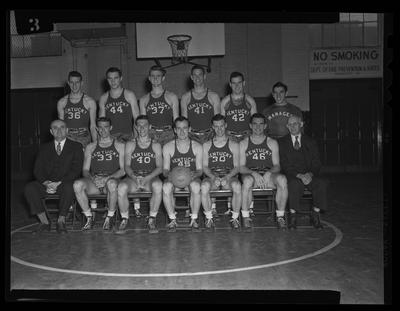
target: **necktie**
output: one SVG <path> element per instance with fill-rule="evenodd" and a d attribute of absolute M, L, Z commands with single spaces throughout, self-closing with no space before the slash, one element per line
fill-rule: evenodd
<path fill-rule="evenodd" d="M 298 136 L 295 136 L 295 140 L 294 147 L 295 150 L 299 150 L 300 148 L 300 144 L 298 138 Z"/>
<path fill-rule="evenodd" d="M 62 143 L 58 142 L 56 149 L 57 154 L 60 155 L 61 153 L 61 144 Z"/>

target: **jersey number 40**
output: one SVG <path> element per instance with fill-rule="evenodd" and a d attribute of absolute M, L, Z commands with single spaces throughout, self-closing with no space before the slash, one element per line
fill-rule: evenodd
<path fill-rule="evenodd" d="M 142 164 L 143 163 L 150 163 L 150 159 L 151 161 L 150 157 L 145 157 L 141 156 L 137 158 L 137 162 Z"/>

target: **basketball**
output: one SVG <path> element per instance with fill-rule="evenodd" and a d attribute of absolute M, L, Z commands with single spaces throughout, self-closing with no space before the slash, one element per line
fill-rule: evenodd
<path fill-rule="evenodd" d="M 190 183 L 192 178 L 191 176 L 191 172 L 189 168 L 181 166 L 178 166 L 173 169 L 170 174 L 170 179 L 173 185 L 178 188 L 183 188 L 188 187 Z"/>

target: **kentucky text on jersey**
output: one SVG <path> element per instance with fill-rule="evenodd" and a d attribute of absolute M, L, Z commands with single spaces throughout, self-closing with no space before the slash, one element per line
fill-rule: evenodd
<path fill-rule="evenodd" d="M 206 103 L 197 102 L 193 103 L 190 103 L 187 108 L 189 110 L 195 110 L 197 112 L 195 109 L 198 108 L 204 108 L 209 110 L 213 110 L 213 107 L 209 105 L 211 104 Z M 199 109 L 199 112 L 197 113 L 204 113 L 202 109 Z"/>
<path fill-rule="evenodd" d="M 119 153 L 113 150 L 98 150 L 94 152 L 93 151 L 92 158 L 96 157 L 97 159 L 97 161 L 108 161 L 112 160 L 113 157 L 119 158 Z"/>
<path fill-rule="evenodd" d="M 91 156 L 91 162 L 90 166 L 91 168 L 91 172 L 94 174 L 111 175 L 119 169 L 119 154 L 117 150 L 113 141 L 111 145 L 107 147 L 101 147 L 97 141 L 97 143 L 95 148 Z"/>
<path fill-rule="evenodd" d="M 163 114 L 165 109 L 165 111 L 171 109 L 170 105 L 165 103 L 161 101 L 155 101 L 157 102 L 153 102 L 147 105 L 146 110 L 152 114 Z"/>
<path fill-rule="evenodd" d="M 130 105 L 129 103 L 122 101 L 118 102 L 109 102 L 105 104 L 105 109 L 108 110 L 113 113 L 123 113 L 123 110 L 121 109 L 117 109 L 120 107 L 129 107 Z"/>
<path fill-rule="evenodd" d="M 174 166 L 178 166 L 191 167 L 191 163 L 194 163 L 195 161 L 195 159 L 191 157 L 176 157 L 171 159 L 171 164 Z"/>
<path fill-rule="evenodd" d="M 150 174 L 156 167 L 156 157 L 155 153 L 152 148 L 152 144 L 151 142 L 147 148 L 141 148 L 138 143 L 136 138 L 136 145 L 134 150 L 131 156 L 131 167 L 135 175 L 144 176 Z"/>
<path fill-rule="evenodd" d="M 69 134 L 76 134 L 77 130 L 82 133 L 88 132 L 89 120 L 90 118 L 88 109 L 84 106 L 83 102 L 84 94 L 82 94 L 81 98 L 77 103 L 73 103 L 70 101 L 70 97 L 68 97 L 67 102 L 64 108 L 64 117 L 67 126 L 69 130 L 71 130 Z"/>
<path fill-rule="evenodd" d="M 65 113 L 67 114 L 67 118 L 74 118 L 72 117 L 74 116 L 70 117 L 71 116 L 67 113 L 71 112 L 74 113 L 79 112 L 81 114 L 85 114 L 89 112 L 85 109 L 78 107 L 69 107 L 65 109 Z"/>
<path fill-rule="evenodd" d="M 201 99 L 195 99 L 191 90 L 191 97 L 187 107 L 187 115 L 192 127 L 192 131 L 196 132 L 197 131 L 201 131 L 205 130 L 210 129 L 211 125 L 211 120 L 214 114 L 214 106 L 210 102 L 208 98 L 208 88 L 205 96 Z"/>
<path fill-rule="evenodd" d="M 209 153 L 209 158 L 210 158 L 212 162 L 226 162 L 226 160 L 232 158 L 232 154 L 227 152 L 223 152 L 218 151 L 214 152 Z"/>
<path fill-rule="evenodd" d="M 245 154 L 247 158 L 247 156 L 253 156 L 255 154 L 265 154 L 269 156 L 272 156 L 272 154 L 271 150 L 264 148 L 254 148 L 256 149 L 247 150 Z"/>
<path fill-rule="evenodd" d="M 139 158 L 142 157 L 155 158 L 155 154 L 152 152 L 134 152 L 131 157 L 133 159 Z"/>
<path fill-rule="evenodd" d="M 150 92 L 149 97 L 149 101 L 146 107 L 146 114 L 149 118 L 149 122 L 152 126 L 157 127 L 171 126 L 173 121 L 173 114 L 171 106 L 167 102 L 165 98 L 165 94 L 166 90 L 164 90 L 163 94 L 155 99 Z"/>
<path fill-rule="evenodd" d="M 226 112 L 227 117 L 228 116 L 231 116 L 237 114 L 250 114 L 250 111 L 245 109 L 233 109 Z"/>

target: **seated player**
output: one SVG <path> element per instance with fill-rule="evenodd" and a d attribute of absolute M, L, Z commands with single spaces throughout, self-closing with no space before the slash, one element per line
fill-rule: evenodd
<path fill-rule="evenodd" d="M 127 142 L 125 148 L 125 171 L 127 176 L 118 184 L 118 204 L 122 220 L 119 229 L 116 233 L 121 234 L 125 233 L 129 217 L 129 208 L 128 193 L 134 193 L 141 190 L 151 191 L 152 195 L 150 202 L 150 213 L 148 221 L 149 233 L 157 233 L 156 222 L 156 218 L 162 199 L 162 183 L 159 176 L 162 172 L 162 152 L 161 145 L 153 141 L 149 136 L 149 123 L 147 115 L 140 115 L 135 121 L 138 137 L 133 141 Z"/>
<path fill-rule="evenodd" d="M 96 120 L 98 134 L 98 138 L 97 142 L 90 143 L 85 149 L 84 156 L 83 171 L 82 169 L 83 178 L 79 179 L 74 182 L 74 189 L 77 200 L 83 211 L 86 218 L 86 222 L 82 229 L 84 231 L 92 229 L 93 225 L 93 218 L 91 210 L 89 207 L 87 195 L 96 194 L 107 194 L 108 212 L 103 225 L 103 229 L 110 232 L 113 230 L 114 220 L 114 215 L 116 210 L 117 196 L 117 187 L 120 178 L 125 175 L 124 166 L 124 144 L 112 138 L 110 134 L 112 127 L 110 119 L 102 117 Z"/>
<path fill-rule="evenodd" d="M 288 196 L 287 181 L 285 176 L 280 173 L 279 148 L 277 141 L 265 135 L 264 131 L 266 127 L 265 115 L 258 113 L 252 115 L 250 122 L 250 126 L 252 133 L 249 137 L 240 142 L 240 172 L 242 175 L 242 210 L 243 222 L 245 231 L 251 231 L 251 220 L 249 216 L 249 206 L 252 200 L 252 188 L 277 188 L 276 199 L 277 210 L 276 212 L 278 228 L 286 229 L 285 210 Z"/>
<path fill-rule="evenodd" d="M 226 127 L 225 116 L 218 114 L 212 118 L 212 126 L 215 132 L 215 137 L 210 141 L 206 142 L 203 146 L 203 171 L 206 176 L 202 181 L 201 190 L 202 202 L 206 217 L 206 221 L 205 226 L 207 230 L 211 230 L 214 226 L 211 205 L 210 190 L 214 190 L 219 188 L 224 189 L 229 189 L 233 191 L 232 205 L 233 209 L 231 222 L 233 229 L 239 229 L 240 226 L 238 218 L 240 210 L 241 200 L 241 185 L 237 177 L 239 170 L 239 144 L 229 139 L 225 133 Z"/>
<path fill-rule="evenodd" d="M 190 125 L 187 118 L 180 116 L 174 120 L 174 128 L 177 138 L 164 145 L 163 150 L 163 165 L 164 175 L 166 178 L 163 185 L 163 201 L 169 217 L 171 221 L 168 225 L 168 232 L 175 232 L 177 227 L 175 211 L 174 193 L 175 187 L 172 182 L 169 174 L 172 169 L 177 166 L 187 167 L 190 168 L 191 174 L 191 181 L 189 186 L 190 196 L 191 220 L 190 225 L 195 232 L 199 231 L 199 226 L 197 220 L 201 202 L 200 186 L 201 182 L 200 178 L 202 175 L 202 146 L 197 142 L 190 139 L 188 135 L 190 129 Z"/>

